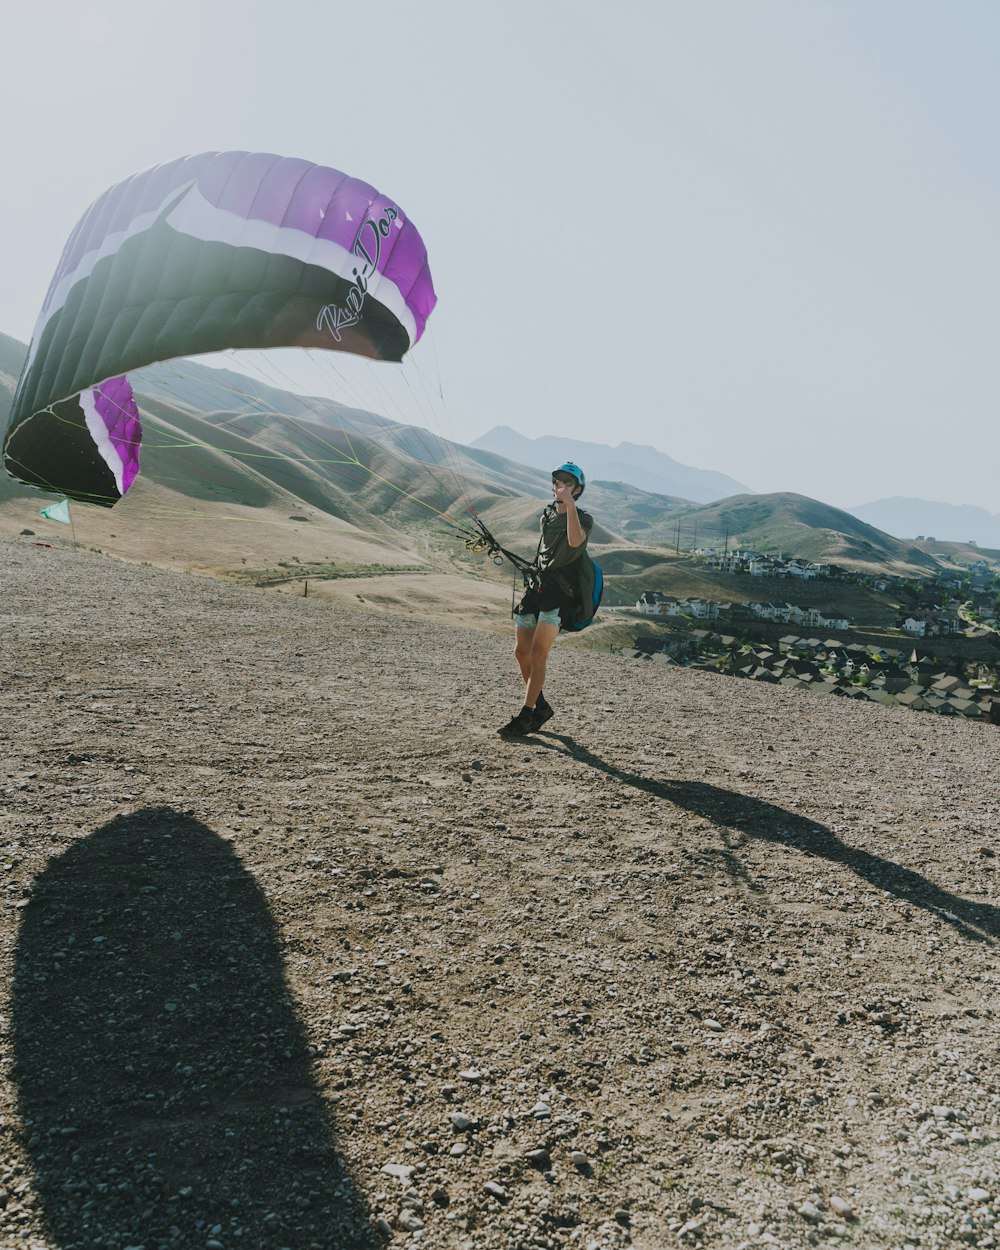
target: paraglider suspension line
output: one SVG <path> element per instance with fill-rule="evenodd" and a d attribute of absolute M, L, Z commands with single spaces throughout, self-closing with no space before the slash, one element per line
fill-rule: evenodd
<path fill-rule="evenodd" d="M 474 521 L 479 533 L 470 535 L 466 540 L 467 550 L 488 554 L 498 566 L 502 566 L 504 559 L 508 560 L 521 575 L 526 587 L 530 588 L 537 583 L 538 571 L 535 564 L 501 546 L 480 518 L 475 516 Z"/>

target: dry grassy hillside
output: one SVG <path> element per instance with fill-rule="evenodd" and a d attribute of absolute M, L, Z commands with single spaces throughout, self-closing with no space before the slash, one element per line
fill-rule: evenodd
<path fill-rule="evenodd" d="M 863 522 L 851 514 L 811 498 L 789 492 L 735 496 L 710 504 L 679 511 L 672 520 L 681 538 L 682 548 L 727 542 L 728 547 L 745 546 L 768 552 L 783 552 L 787 555 L 871 571 L 879 570 L 903 576 L 926 576 L 936 569 L 936 561 L 917 546 L 895 538 Z"/>
<path fill-rule="evenodd" d="M 799 1247 L 823 1243 L 873 1247 L 991 1245 L 998 1204 L 996 730 L 557 647 L 546 692 L 558 711 L 547 732 L 511 745 L 493 732 L 519 700 L 508 640 L 437 621 L 406 621 L 344 603 L 262 592 L 21 538 L 0 539 L 1 850 L 5 881 L 0 1057 L 0 1244 L 56 1249 L 132 1246 L 309 1250 L 415 1244 L 432 1248 Z"/>
<path fill-rule="evenodd" d="M 16 535 L 26 528 L 41 540 L 61 542 L 75 537 L 81 548 L 108 551 L 125 558 L 173 568 L 227 572 L 248 566 L 260 568 L 286 563 L 339 562 L 346 566 L 418 564 L 422 561 L 415 543 L 407 543 L 405 536 L 391 530 L 376 534 L 357 528 L 349 522 L 312 509 L 300 513 L 301 501 L 278 493 L 271 504 L 256 507 L 228 501 L 188 501 L 164 487 L 140 478 L 134 489 L 112 510 L 72 504 L 73 528 L 41 516 L 39 510 L 52 500 L 37 493 L 0 503 L 0 533 Z"/>

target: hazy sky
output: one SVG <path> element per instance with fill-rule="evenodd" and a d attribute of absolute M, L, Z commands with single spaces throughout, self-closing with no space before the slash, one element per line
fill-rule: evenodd
<path fill-rule="evenodd" d="M 50 0 L 4 14 L 4 194 L 0 203 L 0 329 L 26 342 L 64 241 L 85 207 L 107 186 L 136 171 L 186 153 L 235 147 L 305 157 L 366 179 L 397 199 L 425 236 L 439 298 L 431 333 L 413 354 L 433 352 L 446 398 L 449 431 L 464 442 L 502 422 L 523 432 L 653 444 L 685 463 L 723 471 L 761 491 L 794 490 L 844 507 L 895 494 L 1000 508 L 996 490 L 1000 385 L 1000 6 L 993 0 L 466 0 L 378 0 L 366 5 L 325 0 L 175 0 L 167 7 L 144 0 Z"/>

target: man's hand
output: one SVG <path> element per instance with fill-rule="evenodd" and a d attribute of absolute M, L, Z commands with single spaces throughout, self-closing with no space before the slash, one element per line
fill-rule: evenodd
<path fill-rule="evenodd" d="M 553 492 L 557 505 L 564 505 L 567 522 L 567 540 L 570 547 L 575 548 L 581 546 L 586 540 L 586 536 L 581 525 L 576 503 L 573 493 L 575 486 L 555 479 L 552 486 Z"/>
<path fill-rule="evenodd" d="M 552 491 L 557 503 L 561 503 L 566 505 L 568 510 L 571 506 L 575 511 L 576 503 L 573 495 L 574 485 L 555 480 L 552 485 Z"/>

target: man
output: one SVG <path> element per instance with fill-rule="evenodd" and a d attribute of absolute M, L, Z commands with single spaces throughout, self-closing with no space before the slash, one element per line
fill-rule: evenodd
<path fill-rule="evenodd" d="M 561 613 L 572 614 L 579 598 L 576 563 L 584 553 L 593 525 L 593 517 L 576 505 L 585 488 L 585 475 L 577 465 L 568 461 L 552 472 L 552 493 L 555 501 L 545 508 L 540 519 L 541 536 L 535 562 L 538 573 L 537 581 L 526 593 L 515 611 L 516 640 L 515 655 L 525 686 L 524 704 L 520 712 L 498 731 L 502 737 L 523 737 L 544 725 L 555 713 L 542 694 L 548 654 L 561 628 Z"/>

